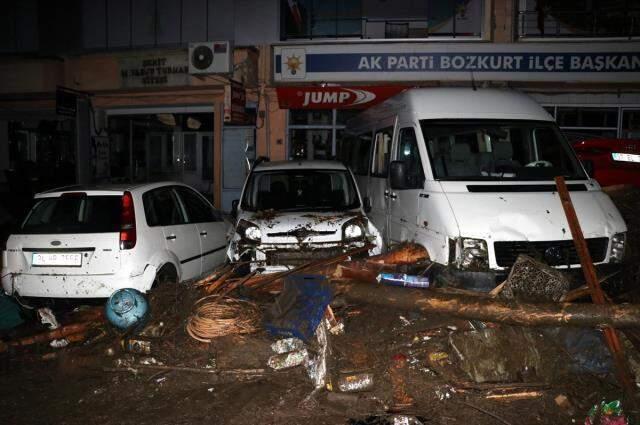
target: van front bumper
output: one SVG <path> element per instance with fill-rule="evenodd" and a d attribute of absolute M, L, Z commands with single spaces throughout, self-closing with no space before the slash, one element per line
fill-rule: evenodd
<path fill-rule="evenodd" d="M 507 279 L 510 269 L 502 270 L 472 271 L 467 271 L 458 269 L 451 267 L 445 267 L 436 273 L 436 282 L 445 285 L 451 282 L 456 282 L 466 289 L 488 292 Z M 619 263 L 602 263 L 595 265 L 597 275 L 601 278 L 608 276 L 615 276 L 621 279 L 623 270 L 623 264 Z M 556 269 L 565 274 L 569 280 L 571 290 L 585 284 L 583 272 L 581 267 L 573 267 L 569 269 L 563 268 Z"/>
<path fill-rule="evenodd" d="M 152 266 L 147 266 L 142 274 L 131 276 L 124 276 L 120 274 L 90 275 L 54 275 L 11 273 L 6 269 L 2 269 L 2 285 L 4 292 L 8 295 L 18 295 L 22 297 L 69 298 L 107 298 L 116 290 L 124 288 L 132 288 L 146 293 L 152 286 L 156 273 L 156 268 Z"/>

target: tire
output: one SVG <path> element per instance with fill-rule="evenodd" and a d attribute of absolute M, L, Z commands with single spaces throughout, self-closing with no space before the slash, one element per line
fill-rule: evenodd
<path fill-rule="evenodd" d="M 166 286 L 172 284 L 178 284 L 177 272 L 175 268 L 172 264 L 164 264 L 158 272 L 154 281 L 152 288 L 154 288 L 162 286 Z"/>

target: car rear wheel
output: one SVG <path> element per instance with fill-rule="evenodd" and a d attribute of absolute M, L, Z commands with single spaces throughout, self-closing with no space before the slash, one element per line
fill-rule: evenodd
<path fill-rule="evenodd" d="M 177 276 L 177 272 L 175 268 L 172 264 L 165 264 L 161 268 L 157 274 L 152 287 L 153 288 L 164 286 L 171 284 L 176 284 L 178 280 Z"/>

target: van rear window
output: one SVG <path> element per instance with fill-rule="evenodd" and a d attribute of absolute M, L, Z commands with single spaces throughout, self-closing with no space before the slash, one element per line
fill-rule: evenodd
<path fill-rule="evenodd" d="M 49 198 L 38 199 L 20 228 L 22 234 L 62 234 L 85 233 L 99 233 L 118 232 L 120 228 L 121 196 L 81 196 Z"/>

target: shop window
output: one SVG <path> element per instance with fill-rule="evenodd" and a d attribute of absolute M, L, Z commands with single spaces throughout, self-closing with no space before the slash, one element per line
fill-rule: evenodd
<path fill-rule="evenodd" d="M 518 0 L 518 33 L 520 37 L 569 38 L 592 37 L 604 38 L 613 37 L 627 37 L 640 35 L 640 27 L 638 23 L 640 16 L 640 4 L 636 1 L 621 1 L 599 0 L 586 1 L 580 0 Z"/>
<path fill-rule="evenodd" d="M 634 110 L 623 110 L 622 121 L 621 137 L 628 139 L 640 139 L 640 109 Z"/>
<path fill-rule="evenodd" d="M 385 39 L 444 37 L 481 37 L 485 0 L 397 0 L 386 2 L 375 0 L 281 0 L 282 18 L 282 39 L 344 38 Z"/>
<path fill-rule="evenodd" d="M 387 177 L 390 152 L 393 132 L 393 127 L 388 127 L 377 132 L 375 136 L 374 150 L 374 154 L 372 168 L 372 175 L 379 177 Z"/>
<path fill-rule="evenodd" d="M 340 156 L 341 143 L 337 143 L 343 138 L 346 122 L 356 114 L 358 110 L 338 110 L 334 109 L 318 110 L 311 110 L 291 109 L 289 113 L 288 137 L 289 153 L 289 158 L 314 159 L 329 159 Z"/>
<path fill-rule="evenodd" d="M 406 164 L 405 189 L 419 189 L 423 187 L 425 178 L 420 155 L 417 141 L 415 131 L 413 128 L 405 128 L 400 131 L 399 136 L 398 149 L 396 159 L 398 161 L 402 161 Z"/>
<path fill-rule="evenodd" d="M 558 124 L 564 131 L 568 135 L 569 139 L 588 136 L 613 137 L 617 137 L 618 119 L 618 108 L 612 107 L 608 108 L 586 107 L 564 107 L 558 106 L 556 109 L 556 120 Z"/>

